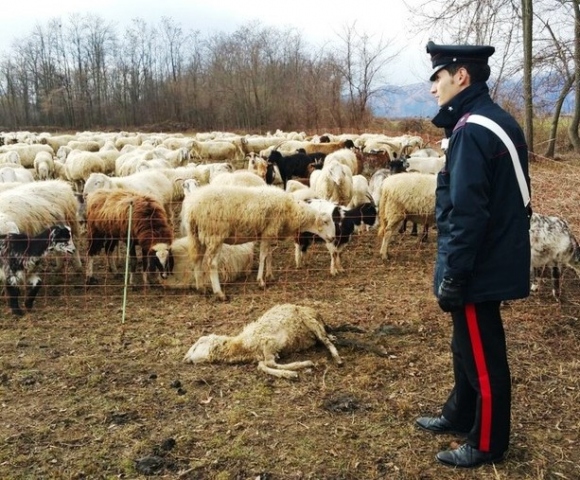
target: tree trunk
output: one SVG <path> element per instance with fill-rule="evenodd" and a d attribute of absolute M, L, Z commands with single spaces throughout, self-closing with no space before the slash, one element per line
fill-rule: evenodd
<path fill-rule="evenodd" d="M 578 0 L 573 0 L 572 4 L 574 12 L 575 23 L 574 34 L 574 76 L 576 80 L 575 91 L 575 101 L 574 114 L 569 126 L 568 131 L 569 140 L 573 146 L 575 152 L 580 153 L 580 140 L 578 132 L 578 128 L 580 123 L 580 82 L 577 80 L 580 79 L 580 9 Z"/>
<path fill-rule="evenodd" d="M 524 112 L 524 131 L 529 153 L 533 155 L 534 147 L 533 122 L 533 105 L 532 82 L 532 54 L 533 32 L 533 9 L 532 0 L 522 0 L 523 47 L 524 59 L 523 80 Z"/>

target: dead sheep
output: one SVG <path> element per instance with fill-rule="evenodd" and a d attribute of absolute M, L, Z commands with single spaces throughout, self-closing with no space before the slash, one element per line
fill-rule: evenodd
<path fill-rule="evenodd" d="M 310 307 L 287 304 L 279 304 L 271 308 L 255 321 L 245 326 L 241 333 L 235 336 L 217 335 L 213 334 L 202 337 L 193 344 L 183 359 L 185 363 L 237 363 L 258 362 L 258 369 L 273 376 L 290 379 L 298 376 L 296 370 L 313 367 L 313 361 L 298 361 L 285 364 L 276 363 L 278 357 L 309 349 L 319 341 L 329 350 L 336 363 L 340 366 L 344 363 L 326 330 L 324 322 L 320 313 Z"/>

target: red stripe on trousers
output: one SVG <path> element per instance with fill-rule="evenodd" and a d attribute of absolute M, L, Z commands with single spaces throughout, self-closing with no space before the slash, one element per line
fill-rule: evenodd
<path fill-rule="evenodd" d="M 479 382 L 481 398 L 481 417 L 480 436 L 478 449 L 485 452 L 489 451 L 490 446 L 492 411 L 492 402 L 491 389 L 487 367 L 477 320 L 477 316 L 474 304 L 466 304 L 465 311 L 470 338 Z"/>

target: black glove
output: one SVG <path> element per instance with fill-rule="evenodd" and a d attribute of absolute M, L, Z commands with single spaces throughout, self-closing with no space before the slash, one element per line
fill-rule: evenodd
<path fill-rule="evenodd" d="M 441 309 L 446 312 L 452 312 L 462 308 L 464 304 L 464 295 L 465 281 L 448 277 L 444 277 L 438 289 L 438 303 Z"/>

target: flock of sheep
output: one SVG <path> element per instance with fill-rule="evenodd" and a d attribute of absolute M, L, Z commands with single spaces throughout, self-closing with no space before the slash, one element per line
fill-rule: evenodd
<path fill-rule="evenodd" d="M 382 241 L 379 255 L 385 262 L 389 257 L 388 245 L 407 220 L 424 225 L 425 231 L 434 221 L 436 175 L 445 161 L 440 152 L 427 147 L 419 136 L 404 135 L 394 137 L 378 134 L 325 135 L 308 138 L 303 133 L 278 131 L 267 135 L 239 135 L 217 132 L 191 135 L 81 132 L 69 135 L 25 132 L 2 133 L 0 151 L 0 274 L 10 293 L 9 306 L 17 316 L 24 313 L 14 298 L 17 280 L 29 291 L 39 291 L 38 277 L 32 267 L 52 249 L 40 239 L 46 230 L 66 224 L 77 248 L 68 248 L 79 270 L 84 266 L 86 284 L 99 283 L 93 271 L 93 258 L 104 250 L 108 269 L 115 272 L 119 242 L 127 244 L 130 260 L 131 285 L 138 268 L 137 245 L 141 252 L 141 269 L 144 285 L 158 280 L 165 288 L 211 288 L 217 298 L 226 299 L 222 285 L 252 271 L 255 249 L 258 253 L 257 281 L 263 288 L 272 274 L 272 243 L 286 238 L 295 241 L 295 266 L 300 267 L 309 244 L 317 240 L 325 243 L 330 255 L 330 275 L 342 272 L 340 253 L 355 233 L 374 227 Z M 325 344 L 339 364 L 341 360 L 315 311 L 286 304 L 270 311 L 236 341 L 214 336 L 196 342 L 184 359 L 192 362 L 234 359 L 232 351 L 241 359 L 258 359 L 261 371 L 288 378 L 310 363 L 298 362 L 285 369 L 275 362 L 276 355 L 290 349 L 306 348 L 317 340 Z M 580 263 L 580 248 L 564 220 L 534 214 L 531 231 L 533 267 L 552 266 L 555 296 L 560 266 Z M 272 322 L 289 333 L 286 340 L 269 351 L 255 345 L 273 332 L 261 324 Z M 18 234 L 27 238 L 30 245 L 39 245 L 38 249 L 18 253 L 19 263 L 12 260 L 16 252 L 10 248 Z M 385 163 L 373 173 L 364 170 L 366 155 L 382 155 Z M 81 240 L 86 241 L 86 251 L 80 252 Z"/>

